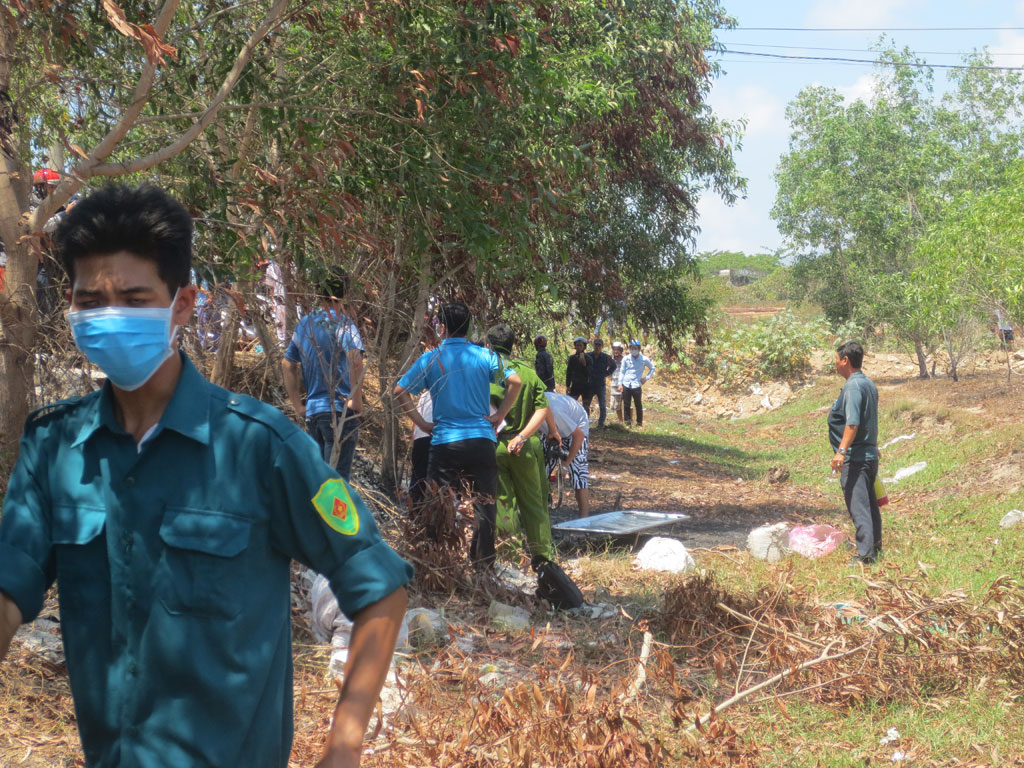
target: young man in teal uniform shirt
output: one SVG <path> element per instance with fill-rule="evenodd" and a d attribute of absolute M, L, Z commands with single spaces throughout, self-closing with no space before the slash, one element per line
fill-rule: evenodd
<path fill-rule="evenodd" d="M 406 603 L 404 588 L 412 569 L 383 542 L 363 501 L 322 459 L 313 440 L 272 407 L 211 385 L 175 347 L 176 329 L 189 321 L 197 291 L 189 282 L 192 224 L 186 209 L 157 188 L 114 186 L 95 192 L 71 210 L 56 237 L 71 282 L 69 320 L 79 349 L 109 377 L 101 391 L 39 410 L 28 419 L 0 520 L 0 657 L 5 654 L 17 626 L 38 616 L 48 585 L 58 583 L 64 648 L 86 762 L 90 768 L 287 767 L 292 735 L 290 560 L 296 559 L 327 575 L 341 607 L 355 621 L 344 684 L 319 768 L 359 765 L 363 734 L 387 672 Z"/>

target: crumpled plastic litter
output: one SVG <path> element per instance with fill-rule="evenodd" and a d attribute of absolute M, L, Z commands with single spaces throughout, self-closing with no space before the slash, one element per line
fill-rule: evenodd
<path fill-rule="evenodd" d="M 886 736 L 879 741 L 879 746 L 884 746 L 890 743 L 899 741 L 901 737 L 899 731 L 894 727 L 888 728 Z"/>
<path fill-rule="evenodd" d="M 909 434 L 903 434 L 893 438 L 881 446 L 880 450 L 884 450 L 896 443 L 905 440 L 910 440 L 916 438 L 916 432 Z"/>
<path fill-rule="evenodd" d="M 846 538 L 845 533 L 829 525 L 819 524 L 815 525 L 796 526 L 789 531 L 789 540 L 791 549 L 801 555 L 814 559 L 821 557 L 834 551 Z"/>
<path fill-rule="evenodd" d="M 310 589 L 310 595 L 312 606 L 312 631 L 318 642 L 325 643 L 330 642 L 334 648 L 347 648 L 352 624 L 341 610 L 326 578 L 317 574 Z M 405 648 L 408 644 L 408 623 L 404 617 L 397 641 L 397 648 Z"/>
<path fill-rule="evenodd" d="M 647 541 L 635 557 L 635 564 L 637 568 L 644 570 L 651 570 L 663 572 L 680 573 L 686 572 L 695 568 L 696 564 L 694 559 L 680 541 L 664 537 L 654 537 Z"/>
<path fill-rule="evenodd" d="M 1024 511 L 1018 509 L 1014 509 L 1007 513 L 999 522 L 1000 527 L 1005 528 L 1010 528 L 1024 521 Z"/>
<path fill-rule="evenodd" d="M 915 474 L 927 468 L 927 462 L 921 461 L 904 468 L 898 469 L 891 478 L 885 478 L 883 483 L 890 484 L 894 484 Z"/>

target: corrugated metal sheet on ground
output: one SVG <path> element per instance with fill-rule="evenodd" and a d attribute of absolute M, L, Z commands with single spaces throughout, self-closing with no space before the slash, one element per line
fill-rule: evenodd
<path fill-rule="evenodd" d="M 623 535 L 638 533 L 649 529 L 671 524 L 688 519 L 689 515 L 681 513 L 668 513 L 634 510 L 624 510 L 604 513 L 568 521 L 552 526 L 556 530 L 581 533 Z"/>

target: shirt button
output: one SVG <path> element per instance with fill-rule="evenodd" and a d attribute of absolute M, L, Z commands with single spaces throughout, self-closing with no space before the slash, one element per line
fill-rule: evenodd
<path fill-rule="evenodd" d="M 130 487 L 134 486 L 135 482 L 135 478 L 132 476 L 128 476 L 125 480 L 125 484 Z"/>

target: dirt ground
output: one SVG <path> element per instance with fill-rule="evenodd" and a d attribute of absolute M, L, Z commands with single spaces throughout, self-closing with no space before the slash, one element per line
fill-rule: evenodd
<path fill-rule="evenodd" d="M 794 487 L 784 483 L 773 484 L 762 478 L 747 478 L 742 468 L 731 471 L 720 463 L 703 458 L 699 451 L 666 446 L 664 442 L 646 439 L 642 432 L 639 438 L 613 427 L 605 432 L 594 432 L 591 441 L 591 514 L 621 510 L 637 510 L 687 514 L 689 518 L 679 523 L 657 528 L 657 535 L 678 538 L 689 548 L 710 548 L 722 546 L 743 546 L 749 530 L 763 524 L 784 521 L 795 523 L 835 513 L 835 499 Z M 571 500 L 551 515 L 555 524 L 576 516 L 575 502 Z M 648 423 L 657 423 L 667 415 L 651 413 Z M 583 545 L 579 537 L 570 537 L 568 544 Z"/>

